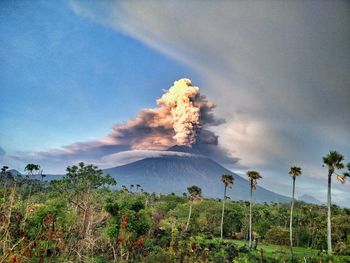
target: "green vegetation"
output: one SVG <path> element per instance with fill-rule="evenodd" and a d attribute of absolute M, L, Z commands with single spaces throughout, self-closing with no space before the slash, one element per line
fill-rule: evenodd
<path fill-rule="evenodd" d="M 292 193 L 291 209 L 290 216 L 290 227 L 289 231 L 290 237 L 290 245 L 291 255 L 293 258 L 293 213 L 295 198 L 295 183 L 296 177 L 300 176 L 302 173 L 302 171 L 300 167 L 298 167 L 294 166 L 290 168 L 289 175 L 291 175 L 293 180 Z"/>
<path fill-rule="evenodd" d="M 49 182 L 44 181 L 38 165 L 26 166 L 27 176 L 12 174 L 5 165 L 1 170 L 0 185 L 0 262 L 199 262 L 330 262 L 350 262 L 350 209 L 330 204 L 331 220 L 331 242 L 333 253 L 327 253 L 328 245 L 327 232 L 328 206 L 321 206 L 295 201 L 292 210 L 290 204 L 268 203 L 256 203 L 253 207 L 251 202 L 228 200 L 225 191 L 233 186 L 233 177 L 228 175 L 221 176 L 224 187 L 224 200 L 203 198 L 201 189 L 196 186 L 187 187 L 188 193 L 181 196 L 173 194 L 166 195 L 149 193 L 138 184 L 129 187 L 121 186 L 119 190 L 111 190 L 116 182 L 111 176 L 103 174 L 97 166 L 80 163 L 78 165 L 68 166 L 66 175 L 62 179 Z M 251 187 L 252 191 L 261 175 L 250 172 Z M 294 177 L 301 174 L 301 169 L 297 171 L 291 169 L 290 174 Z M 292 256 L 289 248 L 293 242 L 294 247 Z M 340 176 L 345 180 L 346 174 Z"/>

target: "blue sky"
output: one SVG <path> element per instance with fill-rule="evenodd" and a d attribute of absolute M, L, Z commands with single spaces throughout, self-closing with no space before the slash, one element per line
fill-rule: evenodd
<path fill-rule="evenodd" d="M 346 1 L 277 1 L 270 0 L 205 2 L 194 0 L 184 2 L 148 0 L 144 1 L 103 1 L 58 0 L 54 1 L 0 1 L 0 85 L 2 94 L 0 100 L 0 153 L 3 163 L 22 171 L 24 164 L 31 161 L 40 163 L 47 172 L 64 172 L 64 166 L 80 160 L 113 166 L 118 164 L 112 153 L 117 153 L 124 158 L 142 154 L 130 152 L 130 146 L 115 144 L 101 147 L 101 141 L 119 124 L 125 123 L 139 115 L 141 109 L 156 107 L 156 101 L 178 78 L 187 77 L 216 105 L 215 115 L 226 120 L 225 124 L 210 128 L 219 136 L 220 157 L 227 167 L 240 174 L 249 169 L 260 170 L 264 177 L 261 185 L 282 194 L 290 190 L 290 179 L 286 174 L 291 165 L 300 165 L 304 172 L 300 179 L 299 194 L 309 193 L 320 199 L 324 198 L 326 181 L 321 159 L 329 150 L 338 150 L 350 159 L 350 45 L 350 3 Z M 333 195 L 337 203 L 344 204 L 350 197 L 347 186 L 334 184 Z M 224 155 L 241 161 L 228 163 Z"/>
<path fill-rule="evenodd" d="M 0 5 L 1 59 L 0 84 L 2 88 L 1 105 L 1 128 L 1 139 L 0 144 L 7 153 L 18 151 L 36 151 L 58 147 L 80 141 L 98 138 L 108 133 L 113 124 L 123 122 L 135 116 L 141 107 L 155 107 L 155 100 L 161 93 L 161 89 L 167 88 L 172 81 L 187 75 L 194 75 L 194 71 L 147 47 L 142 43 L 121 33 L 95 23 L 89 19 L 76 15 L 69 7 L 67 1 L 3 1 Z"/>

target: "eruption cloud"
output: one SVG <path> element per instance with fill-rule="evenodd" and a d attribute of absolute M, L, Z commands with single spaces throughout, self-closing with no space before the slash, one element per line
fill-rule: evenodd
<path fill-rule="evenodd" d="M 206 97 L 200 94 L 200 89 L 192 84 L 191 80 L 184 78 L 174 82 L 174 85 L 168 90 L 157 101 L 158 108 L 141 110 L 136 118 L 125 124 L 114 125 L 112 133 L 105 140 L 120 144 L 130 144 L 132 149 L 138 149 L 160 150 L 165 149 L 176 144 L 190 147 L 195 144 L 198 138 L 203 142 L 210 144 L 217 144 L 217 136 L 210 131 L 203 130 L 203 126 L 208 125 L 217 125 L 223 122 L 215 118 L 211 112 L 215 105 L 206 99 Z"/>
<path fill-rule="evenodd" d="M 171 115 L 172 124 L 175 134 L 173 138 L 175 139 L 178 145 L 192 146 L 196 142 L 197 134 L 201 127 L 201 108 L 205 108 L 210 111 L 214 106 L 212 103 L 200 99 L 199 87 L 192 86 L 191 80 L 187 79 L 181 79 L 174 82 L 174 84 L 161 98 L 157 100 L 157 104 L 163 109 Z"/>
<path fill-rule="evenodd" d="M 32 153 L 30 155 L 12 156 L 16 160 L 25 160 L 54 162 L 60 164 L 66 162 L 68 164 L 74 161 L 85 161 L 98 163 L 106 157 L 120 152 L 134 150 L 141 150 L 164 151 L 175 145 L 191 147 L 198 153 L 204 153 L 214 159 L 219 159 L 223 162 L 230 161 L 238 161 L 229 157 L 226 150 L 222 149 L 218 144 L 218 138 L 208 127 L 220 125 L 225 121 L 218 119 L 211 111 L 216 107 L 213 103 L 207 100 L 205 96 L 200 94 L 200 89 L 192 84 L 190 79 L 183 78 L 179 80 L 156 101 L 158 106 L 155 108 L 148 108 L 140 110 L 136 117 L 123 124 L 118 124 L 114 125 L 111 132 L 105 137 L 98 140 L 91 141 L 79 142 L 56 149 Z"/>

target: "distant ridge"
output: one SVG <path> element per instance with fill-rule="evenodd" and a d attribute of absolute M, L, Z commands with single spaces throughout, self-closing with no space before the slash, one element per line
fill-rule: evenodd
<path fill-rule="evenodd" d="M 24 176 L 20 173 L 20 172 L 14 169 L 11 169 L 7 171 L 13 176 L 18 177 Z"/>

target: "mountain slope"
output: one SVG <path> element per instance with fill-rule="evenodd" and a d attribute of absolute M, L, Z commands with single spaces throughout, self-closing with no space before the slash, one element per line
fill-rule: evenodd
<path fill-rule="evenodd" d="M 308 203 L 316 204 L 318 205 L 322 205 L 322 202 L 314 197 L 310 195 L 306 194 L 303 195 L 298 197 L 298 200 Z"/>
<path fill-rule="evenodd" d="M 231 199 L 238 200 L 249 200 L 249 184 L 247 180 L 233 173 L 214 161 L 208 158 L 195 156 L 191 157 L 171 156 L 165 156 L 154 158 L 148 158 L 124 165 L 104 170 L 104 172 L 112 175 L 117 181 L 119 186 L 124 185 L 128 186 L 131 184 L 140 184 L 143 189 L 148 192 L 175 193 L 180 194 L 187 191 L 187 186 L 196 185 L 202 188 L 204 196 L 209 197 L 222 198 L 224 186 L 221 181 L 221 174 L 232 174 L 235 179 L 233 189 L 228 189 L 228 195 Z M 289 198 L 275 193 L 258 186 L 254 194 L 254 199 L 258 202 L 288 202 Z"/>

